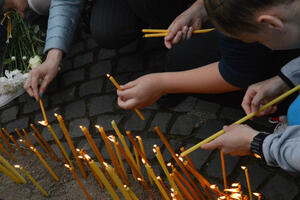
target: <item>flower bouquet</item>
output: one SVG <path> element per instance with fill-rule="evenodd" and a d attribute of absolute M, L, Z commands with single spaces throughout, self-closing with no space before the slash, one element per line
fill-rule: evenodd
<path fill-rule="evenodd" d="M 43 57 L 42 58 L 45 41 L 45 34 L 40 29 L 38 25 L 30 25 L 29 23 L 25 23 L 21 16 L 20 16 L 18 12 L 11 10 L 13 11 L 6 12 L 1 22 L 3 26 L 5 22 L 7 26 L 7 36 L 6 45 L 2 59 L 2 64 L 0 74 L 0 107 L 3 106 L 13 99 L 24 93 L 23 86 L 26 80 L 29 70 L 34 68 L 41 64 Z"/>

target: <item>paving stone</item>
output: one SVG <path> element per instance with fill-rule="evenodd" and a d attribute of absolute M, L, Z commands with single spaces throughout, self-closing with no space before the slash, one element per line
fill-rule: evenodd
<path fill-rule="evenodd" d="M 98 79 L 96 80 L 92 80 L 88 82 L 83 83 L 80 87 L 79 90 L 79 96 L 81 97 L 92 94 L 96 94 L 101 93 L 101 92 L 103 85 L 103 80 Z"/>
<path fill-rule="evenodd" d="M 93 62 L 93 52 L 88 52 L 88 53 L 75 57 L 73 64 L 74 68 L 77 68 L 82 67 Z"/>
<path fill-rule="evenodd" d="M 73 103 L 67 105 L 65 109 L 65 117 L 64 117 L 66 120 L 74 118 L 82 117 L 84 116 L 86 112 L 86 108 L 85 103 L 83 100 L 78 100 L 80 101 L 77 101 Z"/>
<path fill-rule="evenodd" d="M 156 144 L 160 149 L 163 145 L 163 143 L 160 138 L 141 138 L 143 139 L 144 147 L 147 159 L 151 160 L 151 159 L 155 158 L 155 155 L 153 151 L 153 145 Z"/>
<path fill-rule="evenodd" d="M 25 114 L 27 114 L 41 109 L 40 106 L 39 102 L 33 99 L 32 100 L 28 102 L 24 105 L 23 112 Z M 45 97 L 41 100 L 43 100 L 43 104 L 46 109 L 48 105 L 48 99 L 49 98 Z"/>
<path fill-rule="evenodd" d="M 208 137 L 217 132 L 223 128 L 223 126 L 227 124 L 225 121 L 213 119 L 207 121 L 203 124 L 202 125 L 197 131 L 196 129 L 195 136 L 197 138 L 204 139 Z"/>
<path fill-rule="evenodd" d="M 30 101 L 33 99 L 32 97 L 28 95 L 29 94 L 25 92 L 25 93 L 18 98 L 19 99 L 19 103 L 22 103 Z"/>
<path fill-rule="evenodd" d="M 4 123 L 17 119 L 16 118 L 19 110 L 17 106 L 13 106 L 13 107 L 7 109 L 1 112 L 1 122 Z"/>
<path fill-rule="evenodd" d="M 155 126 L 158 126 L 160 128 L 162 132 L 166 133 L 167 131 L 168 126 L 171 119 L 172 118 L 172 114 L 170 113 L 157 113 L 152 121 L 152 123 L 150 127 L 150 131 L 153 131 Z"/>
<path fill-rule="evenodd" d="M 199 99 L 195 107 L 196 112 L 197 111 L 204 112 L 215 113 L 219 110 L 220 106 L 220 105 L 206 101 L 202 100 Z"/>
<path fill-rule="evenodd" d="M 52 123 L 51 126 L 56 135 L 59 140 L 62 140 L 63 136 L 63 134 L 58 123 Z M 53 136 L 52 135 L 49 131 L 47 127 L 44 127 L 42 131 L 42 134 L 46 141 L 49 142 L 54 140 Z"/>
<path fill-rule="evenodd" d="M 98 44 L 94 39 L 90 38 L 87 40 L 87 47 L 89 50 L 95 48 L 99 47 L 98 46 Z"/>
<path fill-rule="evenodd" d="M 207 171 L 208 176 L 216 178 L 222 179 L 222 169 L 221 164 L 220 155 L 219 151 L 215 151 L 216 154 L 213 160 L 208 163 L 207 164 Z M 234 157 L 229 155 L 225 155 L 224 157 L 225 159 L 226 171 L 226 175 L 229 176 L 231 175 L 233 171 L 237 166 L 238 162 L 241 159 L 238 157 Z"/>
<path fill-rule="evenodd" d="M 125 84 L 130 81 L 131 81 L 130 77 L 130 73 L 125 73 L 127 74 L 123 74 L 115 76 L 112 74 L 110 75 L 113 75 L 117 82 L 121 85 Z M 105 82 L 106 87 L 105 88 L 105 92 L 116 92 L 117 90 L 115 86 L 113 85 L 109 79 L 106 79 Z"/>
<path fill-rule="evenodd" d="M 60 151 L 57 145 L 56 144 L 52 144 L 54 145 L 51 145 L 51 147 L 56 154 L 57 154 L 58 158 L 63 160 L 63 156 Z M 61 144 L 66 152 L 68 156 L 71 156 L 71 150 L 67 142 L 61 142 Z"/>
<path fill-rule="evenodd" d="M 89 108 L 89 116 L 93 116 L 106 113 L 109 112 L 113 112 L 113 102 L 114 98 L 112 96 L 108 95 L 103 95 L 103 96 L 91 98 Z"/>
<path fill-rule="evenodd" d="M 286 178 L 282 176 L 278 175 L 275 175 L 268 183 L 263 189 L 262 191 L 263 197 L 264 195 L 266 199 L 271 200 L 275 199 L 278 200 L 283 200 L 294 199 L 298 193 L 299 192 L 299 188 L 293 183 Z"/>
<path fill-rule="evenodd" d="M 117 68 L 117 72 L 121 73 L 128 72 L 132 72 L 143 71 L 143 61 L 141 56 L 131 55 L 130 56 L 122 57 L 119 61 Z"/>
<path fill-rule="evenodd" d="M 261 184 L 267 179 L 270 174 L 271 173 L 262 167 L 256 162 L 252 163 L 248 163 L 247 165 L 245 165 L 248 169 L 249 176 L 250 178 L 251 186 L 253 189 L 253 191 L 256 191 Z M 237 177 L 236 181 L 239 182 L 243 185 L 243 187 L 247 188 L 247 184 L 244 171 L 241 169 L 240 168 L 240 173 L 238 179 Z"/>
<path fill-rule="evenodd" d="M 243 110 L 242 109 L 238 109 L 227 107 L 224 108 L 223 107 L 220 115 L 220 118 L 234 120 L 232 121 L 236 121 L 245 116 L 245 114 Z"/>
<path fill-rule="evenodd" d="M 68 57 L 70 57 L 85 51 L 85 47 L 84 42 L 80 42 L 72 45 L 70 50 L 71 50 L 68 55 Z"/>
<path fill-rule="evenodd" d="M 63 77 L 64 85 L 67 86 L 68 86 L 74 83 L 79 82 L 84 80 L 84 71 L 86 70 L 82 69 L 78 69 L 78 70 L 71 71 L 64 74 Z"/>
<path fill-rule="evenodd" d="M 119 114 L 114 114 L 112 115 L 100 115 L 97 119 L 96 124 L 97 124 L 101 126 L 107 131 L 112 131 L 114 130 L 112 126 L 111 121 L 114 120 L 118 126 L 119 124 L 119 123 L 124 117 L 123 115 Z"/>
<path fill-rule="evenodd" d="M 24 118 L 20 118 L 11 122 L 6 125 L 6 129 L 8 132 L 12 132 L 16 129 L 15 128 L 21 129 L 25 128 L 24 129 L 28 127 L 29 119 L 28 117 L 22 117 Z"/>
<path fill-rule="evenodd" d="M 173 139 L 169 141 L 170 144 L 173 150 L 177 153 L 181 152 L 180 151 L 180 147 L 182 147 L 182 142 L 179 140 L 175 140 Z M 172 156 L 168 149 L 166 147 L 165 149 L 162 153 L 163 157 L 165 161 L 171 161 L 169 160 L 173 157 Z"/>
<path fill-rule="evenodd" d="M 106 61 L 101 61 L 96 64 L 92 65 L 90 68 L 90 72 L 89 74 L 90 78 L 100 77 L 102 76 L 106 76 L 106 74 L 110 74 L 112 70 L 111 63 L 111 61 L 109 60 L 104 60 Z"/>
<path fill-rule="evenodd" d="M 61 72 L 63 73 L 72 69 L 73 68 L 73 64 L 71 59 L 64 59 L 61 67 L 59 68 L 61 68 Z"/>
<path fill-rule="evenodd" d="M 187 98 L 176 106 L 172 108 L 169 109 L 177 112 L 188 112 L 194 110 L 194 107 L 196 103 L 197 99 L 194 97 L 188 96 Z"/>
<path fill-rule="evenodd" d="M 88 131 L 89 130 L 90 122 L 88 119 L 83 118 L 81 119 L 77 119 L 70 122 L 69 127 L 70 136 L 72 139 L 75 138 L 84 136 L 84 135 L 80 128 L 81 125 L 87 127 Z"/>
<path fill-rule="evenodd" d="M 97 158 L 96 157 L 90 145 L 87 140 L 83 139 L 84 140 L 81 140 L 77 146 L 80 149 L 84 148 L 87 154 L 93 158 Z M 100 142 L 101 144 L 102 139 L 98 138 L 93 138 L 94 141 L 99 148 L 100 146 Z"/>
<path fill-rule="evenodd" d="M 212 151 L 206 151 L 201 149 L 197 149 L 199 150 L 196 150 L 192 152 L 188 155 L 192 161 L 196 168 L 200 170 L 203 166 L 205 164 L 207 164 L 207 161 L 209 157 L 212 153 Z M 195 145 L 196 144 L 190 144 L 186 146 L 185 145 L 185 150 L 186 150 L 191 147 Z"/>
<path fill-rule="evenodd" d="M 141 120 L 141 118 L 132 110 L 128 111 L 129 112 L 133 112 L 128 120 L 125 125 L 125 129 L 127 130 L 134 131 L 141 131 L 145 129 L 149 118 L 150 118 L 151 114 L 151 111 L 144 111 L 146 110 L 141 111 L 141 112 L 145 118 L 145 120 Z"/>
<path fill-rule="evenodd" d="M 102 48 L 99 53 L 98 55 L 98 59 L 102 60 L 109 59 L 110 59 L 116 56 L 116 51 L 114 50 L 106 49 Z"/>
<path fill-rule="evenodd" d="M 103 145 L 101 147 L 101 153 L 104 159 L 111 164 L 111 158 L 110 157 L 107 149 L 104 142 L 103 141 Z"/>
<path fill-rule="evenodd" d="M 50 123 L 54 122 L 56 120 L 56 116 L 55 118 L 54 113 L 61 113 L 61 109 L 57 107 L 49 110 L 46 110 L 46 113 L 49 124 Z M 35 115 L 34 122 L 42 121 L 44 120 L 42 112 L 39 112 L 39 113 Z"/>
<path fill-rule="evenodd" d="M 187 136 L 191 134 L 196 124 L 199 120 L 199 118 L 193 115 L 187 114 L 186 115 L 182 115 L 178 117 L 171 129 L 170 133 L 173 135 L 180 135 Z"/>
<path fill-rule="evenodd" d="M 76 88 L 75 87 L 71 87 L 71 88 L 65 90 L 58 93 L 53 94 L 52 96 L 51 94 L 51 103 L 54 105 L 61 104 L 59 103 L 64 103 L 69 101 L 74 100 L 75 96 L 75 92 Z"/>

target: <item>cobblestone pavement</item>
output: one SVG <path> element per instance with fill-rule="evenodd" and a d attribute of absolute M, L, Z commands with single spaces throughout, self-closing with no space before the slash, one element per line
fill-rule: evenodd
<path fill-rule="evenodd" d="M 70 131 L 75 145 L 80 148 L 85 147 L 90 152 L 89 146 L 84 136 L 79 129 L 78 125 L 84 125 L 88 127 L 102 150 L 105 159 L 109 158 L 103 142 L 100 138 L 100 134 L 96 133 L 94 126 L 96 124 L 102 125 L 108 132 L 112 134 L 111 120 L 115 120 L 122 130 L 130 130 L 134 133 L 142 136 L 145 145 L 148 159 L 153 159 L 153 163 L 157 163 L 152 152 L 152 145 L 157 144 L 161 146 L 165 160 L 171 160 L 171 157 L 154 130 L 154 126 L 158 124 L 174 148 L 178 153 L 181 146 L 190 147 L 220 129 L 223 125 L 231 123 L 245 115 L 242 110 L 222 106 L 191 97 L 186 98 L 183 102 L 173 108 L 161 108 L 156 104 L 141 110 L 147 119 L 142 122 L 134 112 L 120 109 L 117 104 L 116 90 L 106 76 L 107 72 L 112 74 L 118 82 L 123 83 L 150 72 L 162 70 L 164 51 L 144 51 L 138 50 L 136 42 L 118 50 L 108 50 L 100 48 L 91 38 L 88 34 L 82 33 L 72 47 L 71 53 L 65 58 L 63 66 L 57 78 L 52 84 L 43 98 L 50 122 L 65 146 L 66 141 L 59 129 L 58 124 L 53 115 L 54 112 L 62 114 Z M 279 169 L 270 168 L 251 157 L 244 158 L 225 156 L 229 182 L 241 182 L 246 192 L 246 183 L 243 171 L 239 168 L 242 164 L 248 167 L 252 185 L 254 191 L 262 192 L 265 200 L 300 200 L 299 190 L 300 184 L 300 179 Z M 15 128 L 28 128 L 30 123 L 35 123 L 42 118 L 39 104 L 25 93 L 0 111 L 0 124 L 11 132 Z M 222 186 L 222 178 L 220 160 L 218 151 L 211 152 L 202 150 L 198 150 L 190 154 L 196 166 L 205 177 L 212 182 Z M 261 129 L 268 130 L 272 128 L 264 118 L 254 120 L 251 124 Z M 46 139 L 54 145 L 53 138 L 49 136 L 47 129 L 39 127 Z"/>

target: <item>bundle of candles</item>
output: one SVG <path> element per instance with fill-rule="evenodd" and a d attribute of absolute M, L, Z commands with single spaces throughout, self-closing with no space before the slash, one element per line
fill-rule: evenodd
<path fill-rule="evenodd" d="M 160 37 L 164 37 L 168 35 L 169 33 L 169 31 L 165 29 L 142 29 L 142 32 L 145 33 L 143 37 L 146 38 Z M 210 32 L 216 29 L 213 28 L 208 29 L 195 30 L 191 33 L 195 34 L 201 34 Z"/>

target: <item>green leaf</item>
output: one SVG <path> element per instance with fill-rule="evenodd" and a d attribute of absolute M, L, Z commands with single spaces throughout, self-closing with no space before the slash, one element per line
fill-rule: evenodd
<path fill-rule="evenodd" d="M 5 65 L 12 63 L 12 60 L 10 59 L 4 59 L 2 64 Z"/>
<path fill-rule="evenodd" d="M 38 33 L 40 29 L 38 25 L 35 25 L 33 30 L 36 35 Z"/>

